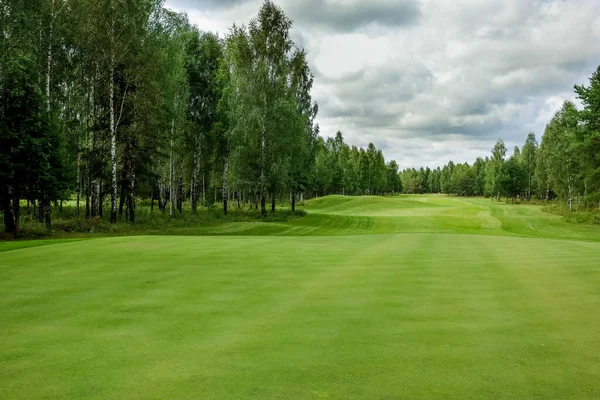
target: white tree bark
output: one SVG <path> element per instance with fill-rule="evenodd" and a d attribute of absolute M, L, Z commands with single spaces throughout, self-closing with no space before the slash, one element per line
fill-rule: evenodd
<path fill-rule="evenodd" d="M 169 185 L 170 189 L 169 198 L 169 215 L 171 216 L 173 215 L 174 201 L 174 196 L 173 175 L 174 161 L 173 159 L 174 155 L 173 146 L 174 124 L 174 119 L 173 117 L 171 127 L 171 139 L 170 143 L 171 149 L 170 155 L 169 172 Z"/>
<path fill-rule="evenodd" d="M 115 60 L 114 49 L 111 49 L 110 69 L 109 90 L 110 123 L 111 143 L 111 178 L 112 176 L 111 185 L 111 223 L 116 223 L 117 211 L 117 170 L 116 147 L 116 133 L 114 101 L 115 100 L 114 89 L 114 82 Z"/>
<path fill-rule="evenodd" d="M 227 215 L 227 204 L 229 196 L 228 179 L 229 158 L 227 154 L 226 153 L 224 162 L 223 181 L 223 198 L 224 214 Z"/>
<path fill-rule="evenodd" d="M 200 146 L 199 141 L 200 140 L 196 139 L 196 144 L 194 148 L 193 161 L 192 183 L 191 185 L 192 209 L 194 213 L 197 211 L 197 207 L 199 196 L 199 183 L 200 161 Z"/>
<path fill-rule="evenodd" d="M 50 89 L 51 77 L 52 55 L 52 39 L 53 33 L 54 11 L 54 0 L 51 0 L 51 12 L 49 28 L 48 41 L 47 60 L 46 83 L 46 102 L 47 112 L 49 113 L 51 109 L 51 97 Z"/>
<path fill-rule="evenodd" d="M 78 141 L 77 164 L 77 173 L 76 171 L 77 179 L 77 197 L 76 204 L 77 214 L 79 217 L 80 209 L 80 201 L 82 185 L 81 174 L 81 132 L 78 137 Z"/>
<path fill-rule="evenodd" d="M 266 217 L 266 204 L 265 206 L 266 198 L 266 175 L 265 171 L 266 165 L 266 129 L 264 125 L 265 122 L 263 118 L 263 126 L 261 138 L 261 174 L 260 178 L 261 214 Z"/>
<path fill-rule="evenodd" d="M 184 166 L 183 157 L 180 156 L 179 167 L 179 175 L 177 185 L 177 209 L 180 213 L 182 210 L 182 204 L 184 200 L 183 178 L 183 170 Z"/>

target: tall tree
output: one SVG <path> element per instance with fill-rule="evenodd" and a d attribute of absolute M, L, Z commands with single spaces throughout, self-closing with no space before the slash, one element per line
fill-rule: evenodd
<path fill-rule="evenodd" d="M 20 222 L 20 199 L 39 200 L 43 203 L 40 214 L 50 225 L 49 205 L 51 200 L 56 200 L 60 194 L 63 168 L 60 152 L 60 139 L 47 107 L 48 103 L 43 93 L 40 67 L 38 63 L 39 48 L 36 36 L 40 14 L 25 1 L 12 0 L 0 5 L 1 36 L 0 41 L 0 119 L 0 207 L 4 214 L 4 225 L 7 232 L 18 234 Z"/>
<path fill-rule="evenodd" d="M 523 167 L 527 182 L 527 197 L 530 201 L 533 188 L 535 171 L 536 171 L 536 162 L 537 158 L 538 144 L 534 133 L 529 133 L 526 140 L 521 153 L 521 164 Z"/>
<path fill-rule="evenodd" d="M 503 165 L 505 161 L 506 149 L 504 142 L 499 139 L 492 150 L 492 156 L 488 163 L 486 178 L 487 186 L 490 194 L 492 194 L 498 201 L 503 190 L 502 185 Z"/>
<path fill-rule="evenodd" d="M 190 123 L 188 143 L 192 154 L 191 195 L 191 203 L 192 211 L 196 214 L 201 190 L 204 196 L 205 189 L 203 183 L 206 175 L 209 171 L 211 155 L 211 145 L 219 143 L 215 158 L 224 160 L 228 145 L 224 133 L 229 132 L 226 126 L 227 112 L 227 104 L 222 95 L 222 90 L 229 82 L 229 69 L 228 60 L 223 57 L 223 45 L 217 35 L 210 33 L 200 33 L 195 28 L 191 28 L 187 41 L 185 66 L 189 89 L 189 100 L 187 106 L 187 118 Z M 213 140 L 212 132 L 221 140 Z M 213 130 L 214 125 L 220 121 L 219 127 Z"/>
<path fill-rule="evenodd" d="M 500 179 L 500 186 L 507 198 L 512 198 L 513 204 L 517 196 L 521 194 L 524 188 L 524 184 L 526 180 L 526 176 L 520 162 L 520 152 L 515 151 L 515 153 L 503 164 Z"/>
<path fill-rule="evenodd" d="M 106 91 L 108 114 L 108 123 L 110 142 L 111 207 L 110 221 L 116 224 L 117 218 L 118 178 L 117 169 L 118 163 L 117 144 L 119 128 L 127 108 L 127 102 L 131 102 L 131 92 L 135 84 L 137 62 L 136 58 L 142 45 L 152 12 L 160 5 L 159 0 L 141 0 L 132 2 L 127 0 L 107 0 L 95 1 L 87 0 L 90 8 L 89 17 L 95 37 L 95 47 L 92 51 L 98 55 L 98 67 L 107 87 Z"/>
<path fill-rule="evenodd" d="M 565 101 L 561 109 L 557 111 L 551 121 L 546 127 L 543 139 L 545 156 L 547 157 L 548 172 L 549 178 L 552 182 L 554 187 L 562 197 L 567 199 L 570 211 L 573 209 L 573 197 L 577 179 L 578 169 L 576 146 L 576 138 L 578 127 L 577 110 L 574 104 L 570 101 Z"/>
<path fill-rule="evenodd" d="M 582 125 L 577 134 L 578 150 L 582 174 L 585 180 L 586 189 L 595 191 L 597 200 L 600 207 L 600 65 L 590 78 L 588 86 L 575 86 L 575 92 L 581 101 L 583 108 L 578 114 L 578 118 Z"/>

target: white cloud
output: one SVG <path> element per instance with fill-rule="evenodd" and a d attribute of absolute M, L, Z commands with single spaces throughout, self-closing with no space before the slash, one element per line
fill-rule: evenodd
<path fill-rule="evenodd" d="M 534 131 L 539 139 L 546 124 L 565 99 L 573 99 L 572 85 L 585 83 L 600 61 L 600 3 L 596 0 L 507 0 L 485 1 L 457 0 L 372 0 L 368 2 L 353 0 L 279 0 L 278 2 L 294 21 L 293 37 L 304 45 L 315 76 L 313 96 L 320 104 L 319 119 L 322 135 L 334 135 L 339 128 L 351 144 L 366 146 L 370 140 L 383 149 L 387 159 L 396 159 L 401 166 L 441 165 L 451 159 L 457 162 L 472 161 L 478 156 L 487 155 L 495 140 L 502 136 L 509 148 L 523 144 L 528 131 Z M 212 7 L 200 7 L 190 0 L 171 0 L 166 3 L 188 11 L 191 20 L 202 29 L 225 32 L 232 23 L 248 22 L 258 11 L 261 0 L 214 2 Z"/>
<path fill-rule="evenodd" d="M 344 34 L 340 35 L 325 36 L 321 41 L 318 53 L 314 60 L 315 67 L 326 76 L 330 78 L 341 78 L 362 71 L 366 67 L 376 67 L 384 65 L 390 59 L 392 47 L 392 43 L 390 39 L 386 37 L 371 38 L 364 34 Z"/>

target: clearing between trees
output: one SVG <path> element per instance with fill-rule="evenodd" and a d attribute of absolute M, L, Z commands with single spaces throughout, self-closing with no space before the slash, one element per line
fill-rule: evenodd
<path fill-rule="evenodd" d="M 330 196 L 307 201 L 305 217 L 270 223 L 251 221 L 227 222 L 192 228 L 186 233 L 205 236 L 132 236 L 70 241 L 20 241 L 0 244 L 0 399 L 80 398 L 95 399 L 149 398 L 208 399 L 393 399 L 416 398 L 443 399 L 596 399 L 600 397 L 600 262 L 600 230 L 597 226 L 572 224 L 535 206 L 504 204 L 485 199 L 433 196 L 357 197 Z"/>

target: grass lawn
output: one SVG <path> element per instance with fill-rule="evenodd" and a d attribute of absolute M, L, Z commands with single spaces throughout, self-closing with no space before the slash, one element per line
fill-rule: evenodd
<path fill-rule="evenodd" d="M 0 248 L 0 399 L 511 399 L 600 399 L 600 226 L 568 224 L 559 217 L 543 213 L 538 206 L 506 205 L 483 199 L 465 199 L 440 196 L 405 196 L 390 198 L 332 196 L 307 202 L 308 216 L 281 223 L 238 222 L 198 228 L 180 233 L 208 236 L 135 236 L 44 243 Z"/>

